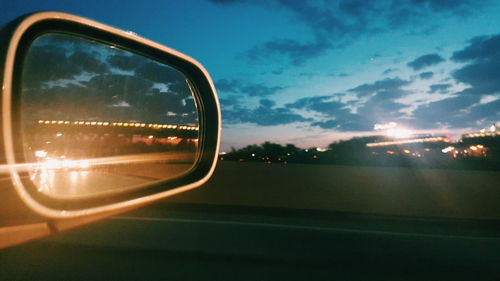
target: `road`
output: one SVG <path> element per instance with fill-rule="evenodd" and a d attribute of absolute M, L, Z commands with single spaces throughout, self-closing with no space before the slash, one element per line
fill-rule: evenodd
<path fill-rule="evenodd" d="M 489 221 L 469 224 L 453 220 L 400 218 L 399 215 L 412 216 L 486 218 L 499 217 L 499 173 L 484 171 L 416 170 L 401 168 L 294 165 L 222 162 L 209 182 L 199 189 L 166 199 L 146 207 L 39 241 L 4 250 L 0 255 L 0 280 L 198 280 L 202 279 L 281 280 L 285 275 L 287 280 L 330 280 L 336 277 L 341 280 L 468 280 L 500 277 L 498 265 L 500 261 L 500 227 L 490 225 Z M 387 214 L 391 215 L 374 218 L 333 212 L 325 214 L 318 210 Z"/>

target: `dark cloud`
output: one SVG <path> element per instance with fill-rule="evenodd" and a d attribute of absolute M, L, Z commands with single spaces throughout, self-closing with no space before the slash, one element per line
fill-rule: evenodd
<path fill-rule="evenodd" d="M 311 123 L 311 126 L 317 126 L 326 129 L 333 129 L 343 131 L 368 131 L 372 130 L 375 123 L 394 121 L 405 115 L 400 111 L 408 106 L 397 102 L 395 100 L 411 93 L 401 88 L 411 83 L 408 81 L 397 78 L 385 79 L 361 85 L 349 90 L 352 93 L 369 98 L 363 102 L 357 101 L 353 101 L 348 103 L 344 103 L 339 100 L 340 94 L 302 98 L 285 106 L 291 109 L 299 109 L 320 114 L 322 118 L 318 121 Z M 357 110 L 354 113 L 349 106 L 356 106 Z"/>
<path fill-rule="evenodd" d="M 303 109 L 317 112 L 323 114 L 327 116 L 335 116 L 338 111 L 346 106 L 345 104 L 338 101 L 332 100 L 333 96 L 318 96 L 314 97 L 302 98 L 292 103 L 285 105 L 289 108 L 298 109 Z"/>
<path fill-rule="evenodd" d="M 23 72 L 23 87 L 31 87 L 40 86 L 41 83 L 63 79 L 70 79 L 82 72 L 82 67 L 79 65 L 74 63 L 74 59 L 70 61 L 67 57 L 68 52 L 65 48 L 54 46 L 37 46 L 35 45 L 30 48 L 24 61 Z"/>
<path fill-rule="evenodd" d="M 427 7 L 431 10 L 441 12 L 446 12 L 457 13 L 468 12 L 469 9 L 472 9 L 482 5 L 489 1 L 465 0 L 410 0 L 414 5 L 422 7 Z"/>
<path fill-rule="evenodd" d="M 430 90 L 429 93 L 446 93 L 448 89 L 453 85 L 447 83 L 445 84 L 435 84 L 430 86 Z"/>
<path fill-rule="evenodd" d="M 300 65 L 308 60 L 322 55 L 328 50 L 335 48 L 346 46 L 361 36 L 370 36 L 396 29 L 412 31 L 417 30 L 428 32 L 436 27 L 430 24 L 430 19 L 458 16 L 465 18 L 474 12 L 479 12 L 489 1 L 461 0 L 405 0 L 371 1 L 355 0 L 321 1 L 300 1 L 282 0 L 278 1 L 220 0 L 209 0 L 210 2 L 222 5 L 241 3 L 260 5 L 266 8 L 287 11 L 299 22 L 310 28 L 313 39 L 306 42 L 297 40 L 293 38 L 275 38 L 250 50 L 248 55 L 252 59 L 266 59 L 272 56 L 283 56 L 295 65 Z"/>
<path fill-rule="evenodd" d="M 237 106 L 239 102 L 240 98 L 240 96 L 233 95 L 229 95 L 229 96 L 219 98 L 219 101 L 222 107 L 225 108 L 233 106 Z"/>
<path fill-rule="evenodd" d="M 489 103 L 479 104 L 471 108 L 469 113 L 468 114 L 468 118 L 473 121 L 478 120 L 484 120 L 486 124 L 484 125 L 490 125 L 487 123 L 492 123 L 497 122 L 500 118 L 500 99 L 498 99 Z"/>
<path fill-rule="evenodd" d="M 254 109 L 250 109 L 237 106 L 222 111 L 222 115 L 225 122 L 233 124 L 234 123 L 250 123 L 262 126 L 269 126 L 282 125 L 300 122 L 312 121 L 312 119 L 304 117 L 291 111 L 290 109 L 282 107 L 275 107 L 275 102 L 268 99 L 261 99 L 258 107 Z"/>
<path fill-rule="evenodd" d="M 445 59 L 439 55 L 437 54 L 428 54 L 419 57 L 407 64 L 407 65 L 413 69 L 413 70 L 418 71 L 427 67 L 439 64 L 440 63 L 445 61 Z"/>
<path fill-rule="evenodd" d="M 438 128 L 444 126 L 455 128 L 462 128 L 473 125 L 473 122 L 477 120 L 470 119 L 467 113 L 467 109 L 471 108 L 475 104 L 479 102 L 479 97 L 468 95 L 461 95 L 434 102 L 418 107 L 413 113 L 414 121 L 414 125 L 419 128 Z"/>
<path fill-rule="evenodd" d="M 170 83 L 174 84 L 185 83 L 186 77 L 182 73 L 175 69 L 171 67 L 165 65 L 150 61 L 143 63 L 135 69 L 135 74 L 139 77 L 150 80 L 157 83 L 163 83 L 170 84 Z"/>
<path fill-rule="evenodd" d="M 479 103 L 483 95 L 494 95 L 500 93 L 500 79 L 498 79 L 498 69 L 500 69 L 500 35 L 476 37 L 469 41 L 468 45 L 461 50 L 454 52 L 451 58 L 455 62 L 465 63 L 465 65 L 452 72 L 452 77 L 457 81 L 468 85 L 469 87 L 462 91 L 457 93 L 453 97 L 423 105 L 417 108 L 413 113 L 415 125 L 421 128 L 436 128 L 442 126 L 447 126 L 453 128 L 476 127 L 482 122 L 491 122 L 499 119 L 500 103 L 498 100 L 483 104 Z M 452 84 L 435 84 L 430 87 L 430 93 L 447 93 Z"/>
<path fill-rule="evenodd" d="M 271 87 L 260 84 L 256 84 L 244 83 L 238 80 L 232 80 L 220 79 L 215 84 L 217 89 L 222 92 L 243 94 L 249 96 L 265 97 L 266 96 L 272 95 L 281 90 L 285 88 L 278 86 Z"/>
<path fill-rule="evenodd" d="M 496 93 L 500 91 L 500 79 L 498 79 L 498 71 L 500 68 L 500 61 L 490 61 L 486 62 L 482 62 L 470 64 L 462 68 L 455 71 L 452 75 L 457 81 L 468 84 L 472 87 L 463 92 L 469 94 L 481 95 L 492 94 Z"/>
<path fill-rule="evenodd" d="M 500 34 L 490 36 L 481 36 L 473 38 L 469 41 L 469 45 L 462 50 L 453 53 L 451 59 L 458 62 L 465 62 L 481 60 L 500 60 Z"/>
<path fill-rule="evenodd" d="M 92 54 L 80 51 L 73 53 L 69 58 L 69 62 L 80 67 L 84 71 L 91 73 L 98 74 L 103 74 L 109 72 L 109 68 L 107 64 L 102 62 L 99 58 L 99 54 L 94 53 Z"/>
<path fill-rule="evenodd" d="M 489 4 L 490 0 L 411 0 L 407 1 L 396 0 L 390 1 L 387 18 L 390 27 L 410 26 L 409 27 L 419 26 L 421 30 L 428 30 L 429 28 L 433 28 L 427 21 L 433 17 L 443 17 L 457 16 L 463 19 L 479 11 Z"/>
<path fill-rule="evenodd" d="M 433 77 L 434 76 L 434 72 L 423 72 L 419 74 L 419 77 L 422 79 L 429 79 Z"/>
<path fill-rule="evenodd" d="M 386 75 L 396 71 L 398 70 L 394 68 L 390 68 L 385 70 L 382 72 L 382 75 Z"/>
<path fill-rule="evenodd" d="M 265 43 L 262 45 L 252 48 L 248 53 L 248 57 L 254 60 L 268 59 L 269 58 L 276 55 L 283 55 L 289 58 L 290 62 L 294 65 L 300 65 L 312 58 L 322 55 L 325 51 L 331 47 L 331 43 L 317 36 L 314 41 L 303 43 L 296 40 L 288 39 L 274 39 Z"/>
<path fill-rule="evenodd" d="M 398 90 L 402 87 L 410 84 L 412 82 L 407 80 L 403 80 L 398 77 L 394 78 L 388 78 L 381 80 L 375 82 L 370 84 L 363 84 L 354 88 L 350 89 L 349 91 L 357 94 L 360 96 L 364 96 L 372 94 L 377 92 L 383 90 L 387 91 Z"/>
<path fill-rule="evenodd" d="M 311 126 L 317 126 L 324 129 L 331 129 L 347 131 L 357 131 L 366 129 L 366 124 L 359 115 L 351 113 L 351 110 L 346 107 L 348 105 L 334 99 L 339 97 L 338 93 L 337 95 L 302 98 L 292 103 L 286 105 L 287 108 L 304 110 L 321 114 L 323 117 L 322 121 L 311 122 Z"/>
<path fill-rule="evenodd" d="M 452 73 L 453 78 L 460 82 L 470 85 L 470 88 L 464 90 L 463 94 L 482 95 L 495 94 L 500 92 L 500 79 L 498 79 L 498 70 L 500 69 L 500 33 L 499 35 L 475 37 L 470 41 L 468 46 L 461 50 L 454 53 L 451 59 L 458 62 L 463 62 L 467 63 L 466 65 Z"/>
<path fill-rule="evenodd" d="M 212 2 L 218 4 L 230 4 L 238 2 L 242 2 L 241 1 L 235 0 L 209 0 L 207 1 Z"/>
<path fill-rule="evenodd" d="M 125 55 L 123 54 L 118 54 L 116 55 L 112 55 L 107 58 L 107 62 L 113 67 L 127 71 L 133 71 L 139 77 L 150 80 L 157 83 L 174 84 L 185 84 L 186 76 L 179 71 L 167 65 L 161 64 L 144 57 L 138 55 L 130 54 Z"/>
<path fill-rule="evenodd" d="M 110 55 L 112 56 L 108 56 L 107 61 L 112 67 L 114 67 L 118 68 L 122 70 L 130 71 L 135 70 L 138 66 L 142 65 L 145 61 L 143 57 L 135 55 Z"/>

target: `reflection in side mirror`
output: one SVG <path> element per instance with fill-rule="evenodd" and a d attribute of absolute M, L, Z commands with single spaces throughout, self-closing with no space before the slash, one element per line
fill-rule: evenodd
<path fill-rule="evenodd" d="M 174 68 L 151 59 L 107 44 L 61 33 L 47 33 L 35 39 L 29 47 L 24 59 L 20 91 L 20 124 L 25 163 L 29 163 L 28 176 L 39 192 L 54 198 L 82 198 L 126 191 L 177 178 L 191 170 L 198 159 L 199 119 L 196 99 L 189 81 L 184 74 Z"/>

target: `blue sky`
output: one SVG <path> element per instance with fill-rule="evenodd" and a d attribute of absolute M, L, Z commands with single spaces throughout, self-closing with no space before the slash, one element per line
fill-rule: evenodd
<path fill-rule="evenodd" d="M 500 2 L 471 0 L 401 0 L 371 1 L 351 0 L 323 1 L 201 0 L 140 2 L 136 1 L 7 1 L 0 12 L 0 25 L 24 13 L 42 10 L 58 10 L 87 17 L 123 29 L 134 31 L 140 35 L 186 53 L 199 61 L 208 69 L 217 87 L 223 108 L 223 150 L 266 141 L 295 144 L 300 147 L 325 146 L 333 141 L 358 135 L 377 134 L 372 130 L 375 124 L 395 122 L 401 126 L 422 133 L 451 134 L 480 129 L 500 120 L 500 80 L 497 73 L 500 66 Z"/>

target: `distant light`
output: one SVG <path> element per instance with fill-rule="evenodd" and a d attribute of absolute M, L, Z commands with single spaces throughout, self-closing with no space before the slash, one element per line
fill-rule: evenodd
<path fill-rule="evenodd" d="M 455 149 L 455 147 L 451 146 L 449 146 L 443 149 L 442 150 L 443 153 L 447 153 Z"/>
<path fill-rule="evenodd" d="M 412 152 L 411 151 L 407 149 L 404 149 L 403 152 L 408 154 Z"/>
<path fill-rule="evenodd" d="M 78 166 L 83 169 L 86 169 L 90 167 L 90 162 L 87 160 L 83 160 L 79 161 L 79 162 Z"/>
<path fill-rule="evenodd" d="M 386 151 L 387 154 L 391 154 L 391 155 L 396 153 L 393 151 L 387 150 L 389 151 Z"/>
<path fill-rule="evenodd" d="M 155 136 L 152 135 L 148 136 L 148 139 L 153 139 L 154 137 Z"/>
<path fill-rule="evenodd" d="M 251 155 L 253 156 L 251 157 L 255 157 L 255 154 L 253 152 Z"/>
<path fill-rule="evenodd" d="M 432 150 L 429 148 L 424 148 L 424 151 L 428 152 Z"/>
<path fill-rule="evenodd" d="M 56 136 L 59 137 L 64 135 L 61 133 L 57 133 Z"/>
<path fill-rule="evenodd" d="M 478 148 L 475 146 L 470 146 L 470 149 L 474 151 L 476 151 Z"/>
<path fill-rule="evenodd" d="M 477 145 L 477 147 L 481 149 L 485 147 L 482 145 Z"/>
<path fill-rule="evenodd" d="M 35 152 L 35 156 L 38 157 L 42 158 L 47 156 L 48 153 L 46 151 L 42 150 L 38 150 L 36 151 Z"/>

